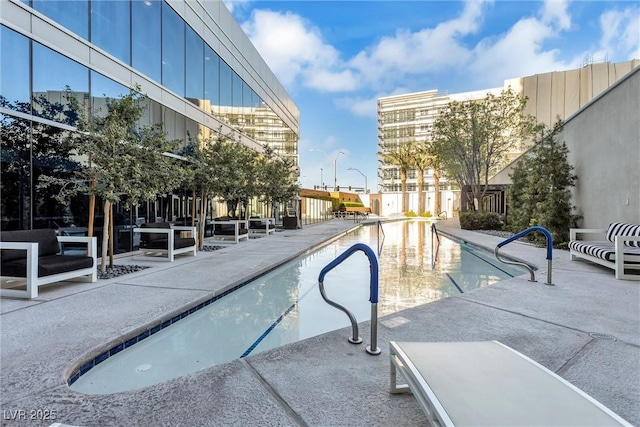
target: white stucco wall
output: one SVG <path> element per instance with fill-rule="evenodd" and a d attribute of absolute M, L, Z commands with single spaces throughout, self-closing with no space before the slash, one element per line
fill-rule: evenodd
<path fill-rule="evenodd" d="M 568 160 L 575 168 L 574 172 L 578 177 L 577 184 L 573 191 L 573 202 L 584 217 L 579 226 L 586 228 L 605 228 L 610 222 L 619 221 L 640 224 L 640 67 L 636 67 L 630 73 L 567 120 L 559 139 L 566 142 L 569 151 Z"/>

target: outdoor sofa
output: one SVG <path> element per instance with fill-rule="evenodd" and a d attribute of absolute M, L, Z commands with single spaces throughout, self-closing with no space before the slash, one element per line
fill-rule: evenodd
<path fill-rule="evenodd" d="M 571 260 L 582 258 L 614 270 L 616 279 L 633 280 L 640 280 L 640 225 L 614 222 L 606 229 L 571 229 L 569 247 Z M 601 240 L 579 240 L 581 235 L 599 235 Z M 635 270 L 635 274 L 630 271 Z"/>
<path fill-rule="evenodd" d="M 196 227 L 174 225 L 168 222 L 144 223 L 139 228 L 135 228 L 134 232 L 140 233 L 140 254 L 133 257 L 136 259 L 159 260 L 172 262 L 178 254 L 190 253 L 195 256 L 197 251 L 196 233 Z"/>
<path fill-rule="evenodd" d="M 237 218 L 227 217 L 217 217 L 210 223 L 213 227 L 213 235 L 212 240 L 216 242 L 225 243 L 238 243 L 242 240 L 248 240 L 249 234 L 249 230 L 243 225 L 247 223 Z"/>
<path fill-rule="evenodd" d="M 268 235 L 275 232 L 275 218 L 262 218 L 255 216 L 249 217 L 249 227 L 248 229 L 250 234 L 263 234 Z"/>
<path fill-rule="evenodd" d="M 87 282 L 97 282 L 97 243 L 95 237 L 75 236 L 57 236 L 54 229 L 35 229 L 27 230 L 3 231 L 0 236 L 2 287 L 0 291 L 1 296 L 35 299 L 38 295 L 38 286 L 78 278 L 82 278 Z M 66 243 L 83 244 L 86 248 L 86 255 L 69 255 L 60 253 L 60 245 Z M 25 289 L 15 289 L 25 287 Z"/>

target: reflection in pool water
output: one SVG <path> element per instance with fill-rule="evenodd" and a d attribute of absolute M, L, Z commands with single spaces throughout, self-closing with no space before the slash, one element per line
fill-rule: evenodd
<path fill-rule="evenodd" d="M 378 252 L 379 245 L 377 225 L 363 227 L 298 260 L 293 261 L 253 281 L 174 324 L 95 366 L 71 385 L 74 390 L 92 394 L 100 394 L 136 389 L 190 373 L 211 366 L 351 325 L 347 316 L 322 300 L 316 284 L 320 270 L 355 243 L 365 243 Z M 399 221 L 384 224 L 384 239 L 381 243 L 379 257 L 379 293 L 378 312 L 380 317 L 405 309 L 487 285 L 511 276 L 523 274 L 523 270 L 500 264 L 490 253 L 441 237 L 435 264 L 429 221 Z M 369 292 L 369 261 L 363 252 L 357 252 L 327 274 L 324 283 L 328 297 L 346 307 L 361 321 L 369 320 L 370 313 Z"/>

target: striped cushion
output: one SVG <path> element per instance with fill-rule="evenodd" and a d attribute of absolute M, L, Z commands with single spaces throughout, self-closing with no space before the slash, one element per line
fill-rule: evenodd
<path fill-rule="evenodd" d="M 611 223 L 607 231 L 606 237 L 608 241 L 613 242 L 615 241 L 615 236 L 640 236 L 640 225 L 629 224 L 625 223 Z M 631 242 L 624 242 L 624 246 L 640 247 L 640 241 L 633 241 Z"/>
<path fill-rule="evenodd" d="M 569 244 L 569 248 L 574 251 L 584 253 L 611 262 L 615 262 L 615 252 L 614 245 L 609 242 L 598 242 L 576 241 L 571 241 Z M 640 264 L 640 248 L 626 248 L 625 251 L 624 258 L 625 264 Z"/>

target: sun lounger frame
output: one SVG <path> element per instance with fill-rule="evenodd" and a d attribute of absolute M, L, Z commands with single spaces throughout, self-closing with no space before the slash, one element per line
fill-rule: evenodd
<path fill-rule="evenodd" d="M 524 355 L 497 341 L 458 343 L 406 343 L 390 341 L 390 392 L 394 394 L 412 392 L 431 426 L 455 426 L 454 420 L 469 420 L 469 410 L 483 415 L 479 422 L 485 425 L 504 425 L 506 418 L 511 425 L 536 425 L 531 411 L 532 403 L 537 412 L 544 413 L 546 404 L 556 396 L 567 396 L 567 408 L 563 407 L 558 418 L 551 421 L 555 425 L 583 425 L 586 416 L 590 423 L 594 419 L 607 425 L 632 426 L 608 408 L 562 378 Z M 476 408 L 469 404 L 475 396 L 465 395 L 465 388 L 472 382 L 472 386 L 486 385 L 487 393 L 491 393 L 495 382 L 500 383 L 494 390 L 526 390 L 531 396 L 521 402 L 516 400 L 514 407 L 506 408 L 509 395 L 501 394 L 495 399 L 496 403 L 491 409 L 479 404 Z M 429 352 L 443 358 L 452 357 L 461 351 L 477 359 L 476 363 L 483 368 L 478 370 L 477 377 L 467 383 L 468 377 L 461 381 L 456 369 L 446 362 L 439 366 L 418 360 Z M 460 392 L 460 405 L 451 404 L 452 388 Z M 425 371 L 429 375 L 437 371 L 438 379 L 432 385 L 423 375 Z M 484 367 L 488 373 L 498 371 L 505 377 L 498 380 L 495 375 L 487 377 Z M 406 380 L 406 384 L 397 384 L 397 372 Z M 446 387 L 440 387 L 443 376 L 447 379 Z M 540 381 L 547 386 L 538 390 Z M 556 407 L 552 413 L 551 418 L 558 414 Z M 489 353 L 500 357 L 486 357 Z M 460 425 L 472 424 L 460 421 Z M 511 412 L 507 416 L 502 412 Z"/>

